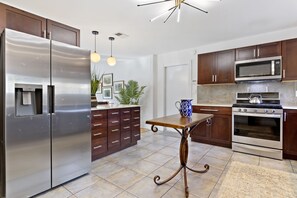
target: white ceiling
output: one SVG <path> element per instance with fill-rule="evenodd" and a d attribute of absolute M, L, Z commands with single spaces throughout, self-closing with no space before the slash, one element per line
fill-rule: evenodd
<path fill-rule="evenodd" d="M 16 0 L 0 0 L 2 2 L 37 14 L 81 29 L 81 46 L 90 49 L 94 49 L 94 38 L 90 31 L 97 30 L 100 32 L 97 42 L 97 51 L 102 54 L 108 55 L 110 50 L 110 42 L 107 38 L 118 32 L 124 33 L 130 36 L 124 39 L 118 38 L 114 41 L 114 55 L 124 57 L 135 57 L 162 53 L 191 48 L 218 42 L 274 31 L 295 27 L 297 27 L 297 0 L 223 0 L 219 2 L 215 2 L 204 0 L 186 0 L 187 2 L 206 10 L 210 13 L 206 14 L 186 6 L 182 6 L 181 23 L 176 23 L 176 12 L 166 24 L 163 23 L 164 17 L 154 22 L 149 22 L 150 19 L 158 15 L 174 5 L 174 1 L 143 7 L 136 7 L 140 3 L 151 2 L 160 0 L 61 0 L 28 0 L 24 1 Z"/>

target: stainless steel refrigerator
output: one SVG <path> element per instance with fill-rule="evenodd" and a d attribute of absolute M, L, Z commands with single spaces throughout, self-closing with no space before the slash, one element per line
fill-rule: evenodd
<path fill-rule="evenodd" d="M 35 195 L 87 173 L 90 169 L 91 161 L 90 107 L 90 51 L 73 46 L 11 30 L 7 28 L 1 36 L 0 95 L 0 127 L 1 131 L 0 136 L 1 144 L 0 153 L 0 196 L 10 198 L 27 197 Z"/>

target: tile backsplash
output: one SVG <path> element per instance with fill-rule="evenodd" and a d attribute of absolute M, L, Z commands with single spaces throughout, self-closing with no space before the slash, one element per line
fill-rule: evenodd
<path fill-rule="evenodd" d="M 198 103 L 221 104 L 231 104 L 235 103 L 236 99 L 236 93 L 239 92 L 279 92 L 280 96 L 281 104 L 288 106 L 297 106 L 297 99 L 296 95 L 297 89 L 297 82 L 268 82 L 264 83 L 249 83 L 233 84 L 211 85 L 197 85 L 197 99 Z"/>

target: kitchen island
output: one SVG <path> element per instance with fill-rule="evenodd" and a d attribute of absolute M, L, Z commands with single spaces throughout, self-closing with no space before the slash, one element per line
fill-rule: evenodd
<path fill-rule="evenodd" d="M 93 107 L 91 115 L 92 115 L 91 121 L 92 125 L 92 161 L 93 161 L 105 156 L 116 152 L 131 146 L 136 145 L 138 140 L 140 140 L 140 105 L 97 105 L 97 107 Z"/>

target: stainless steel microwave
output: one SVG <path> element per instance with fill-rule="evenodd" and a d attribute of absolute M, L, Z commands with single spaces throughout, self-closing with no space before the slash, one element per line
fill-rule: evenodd
<path fill-rule="evenodd" d="M 249 81 L 253 81 L 274 80 L 278 80 L 280 81 L 282 77 L 282 58 L 281 56 L 277 56 L 275 57 L 263 58 L 248 60 L 240 61 L 236 61 L 235 64 L 235 82 Z"/>

